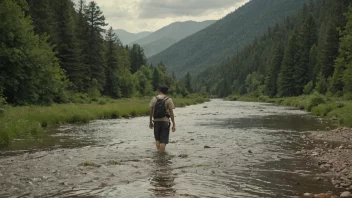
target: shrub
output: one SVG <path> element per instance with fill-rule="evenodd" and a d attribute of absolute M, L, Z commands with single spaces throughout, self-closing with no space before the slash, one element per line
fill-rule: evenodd
<path fill-rule="evenodd" d="M 307 111 L 311 111 L 313 107 L 315 107 L 321 104 L 324 104 L 325 103 L 325 99 L 324 96 L 318 93 L 314 93 L 314 94 L 310 96 L 310 99 L 307 107 Z"/>
<path fill-rule="evenodd" d="M 305 95 L 307 95 L 311 94 L 311 93 L 313 90 L 314 85 L 313 87 L 313 81 L 311 81 L 305 86 L 303 91 Z"/>

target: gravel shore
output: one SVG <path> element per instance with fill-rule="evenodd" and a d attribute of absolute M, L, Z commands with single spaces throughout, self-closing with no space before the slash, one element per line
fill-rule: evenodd
<path fill-rule="evenodd" d="M 306 193 L 305 197 L 328 198 L 333 197 L 346 197 L 344 198 L 352 197 L 351 193 L 352 191 L 352 128 L 339 128 L 334 130 L 321 132 L 322 131 L 311 132 L 309 136 L 305 136 L 302 138 L 306 139 L 308 145 L 314 145 L 314 148 L 310 149 L 304 149 L 296 154 L 304 154 L 312 157 L 316 159 L 316 162 L 320 167 L 323 173 L 316 179 L 321 180 L 326 179 L 330 179 L 335 186 L 340 195 L 334 195 L 330 192 L 321 194 L 315 194 Z"/>

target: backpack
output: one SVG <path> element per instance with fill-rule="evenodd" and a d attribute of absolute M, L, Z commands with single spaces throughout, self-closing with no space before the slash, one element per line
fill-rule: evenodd
<path fill-rule="evenodd" d="M 169 99 L 168 97 L 162 98 L 164 99 L 159 99 L 156 97 L 157 100 L 154 107 L 154 113 L 153 115 L 154 119 L 160 118 L 169 117 L 168 112 L 167 114 L 166 106 L 165 102 Z"/>

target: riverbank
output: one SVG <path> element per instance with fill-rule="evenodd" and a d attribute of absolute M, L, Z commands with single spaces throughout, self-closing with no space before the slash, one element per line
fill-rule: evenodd
<path fill-rule="evenodd" d="M 341 98 L 326 97 L 326 96 L 318 94 L 312 94 L 310 95 L 305 95 L 296 97 L 280 98 L 270 98 L 266 96 L 255 97 L 249 96 L 241 96 L 233 95 L 226 98 L 224 100 L 235 101 L 262 102 L 271 103 L 282 106 L 288 106 L 295 107 L 299 109 L 304 110 L 311 113 L 312 115 L 324 117 L 329 119 L 338 120 L 340 125 L 346 127 L 352 127 L 352 101 Z"/>
<path fill-rule="evenodd" d="M 303 149 L 299 152 L 297 154 L 306 156 L 314 158 L 316 165 L 320 167 L 322 173 L 315 179 L 320 180 L 330 180 L 335 187 L 339 193 L 340 197 L 352 197 L 351 193 L 352 191 L 352 128 L 339 128 L 334 130 L 328 131 L 318 132 L 311 132 L 309 136 L 304 136 L 305 141 L 310 145 L 314 145 L 314 149 Z M 339 197 L 337 196 L 333 196 L 332 193 L 326 193 L 321 197 Z"/>
<path fill-rule="evenodd" d="M 85 123 L 92 120 L 101 119 L 112 119 L 126 117 L 132 117 L 148 115 L 150 98 L 133 98 L 129 99 L 107 100 L 103 102 L 99 102 L 88 104 L 55 104 L 51 106 L 34 106 L 12 107 L 6 107 L 0 117 L 0 146 L 5 146 L 13 140 L 18 139 L 36 138 L 42 136 L 45 128 L 54 125 L 69 123 Z M 183 98 L 173 98 L 176 107 L 181 107 L 201 103 L 208 101 L 208 98 L 198 95 L 190 95 L 189 97 Z"/>
<path fill-rule="evenodd" d="M 225 100 L 236 101 L 261 102 L 271 103 L 282 106 L 291 106 L 311 113 L 312 115 L 319 116 L 338 121 L 341 127 L 333 130 L 327 129 L 327 131 L 319 131 L 311 132 L 309 136 L 303 136 L 303 137 L 307 143 L 307 147 L 315 146 L 310 149 L 303 149 L 296 154 L 300 155 L 305 155 L 314 158 L 316 165 L 320 167 L 322 174 L 315 179 L 320 180 L 330 180 L 340 194 L 338 195 L 333 195 L 333 193 L 328 193 L 316 194 L 306 193 L 303 197 L 331 198 L 334 197 L 352 197 L 350 193 L 352 190 L 352 129 L 347 127 L 352 127 L 352 101 L 339 98 L 332 98 L 317 94 L 314 94 L 297 97 L 281 98 L 271 98 L 263 96 L 259 97 L 243 96 L 238 96 L 234 95 L 226 98 Z"/>

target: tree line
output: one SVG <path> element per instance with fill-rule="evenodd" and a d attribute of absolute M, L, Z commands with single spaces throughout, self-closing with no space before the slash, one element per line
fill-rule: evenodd
<path fill-rule="evenodd" d="M 159 84 L 166 84 L 171 86 L 174 94 L 187 95 L 191 90 L 186 88 L 184 80 L 176 81 L 174 75 L 168 75 L 165 66 L 161 63 L 155 66 L 148 64 L 142 48 L 136 44 L 132 46 L 124 46 L 114 33 L 112 27 L 106 32 L 107 24 L 103 13 L 95 1 L 91 1 L 87 4 L 82 0 L 76 5 L 70 0 L 0 0 L 0 58 L 0 103 L 6 103 L 18 105 L 62 103 L 71 102 L 76 98 L 82 98 L 86 97 L 93 98 L 104 96 L 115 98 L 150 95 L 156 90 Z"/>
<path fill-rule="evenodd" d="M 256 39 L 249 45 L 233 56 L 224 61 L 217 67 L 206 70 L 195 79 L 195 85 L 196 90 L 206 90 L 211 93 L 223 97 L 232 94 L 251 94 L 255 96 L 266 95 L 272 97 L 286 97 L 295 96 L 317 92 L 334 96 L 347 96 L 352 94 L 352 39 L 352 6 L 350 0 L 311 0 L 309 3 L 305 4 L 296 16 L 289 17 L 282 23 L 269 27 L 266 33 L 261 37 Z"/>

